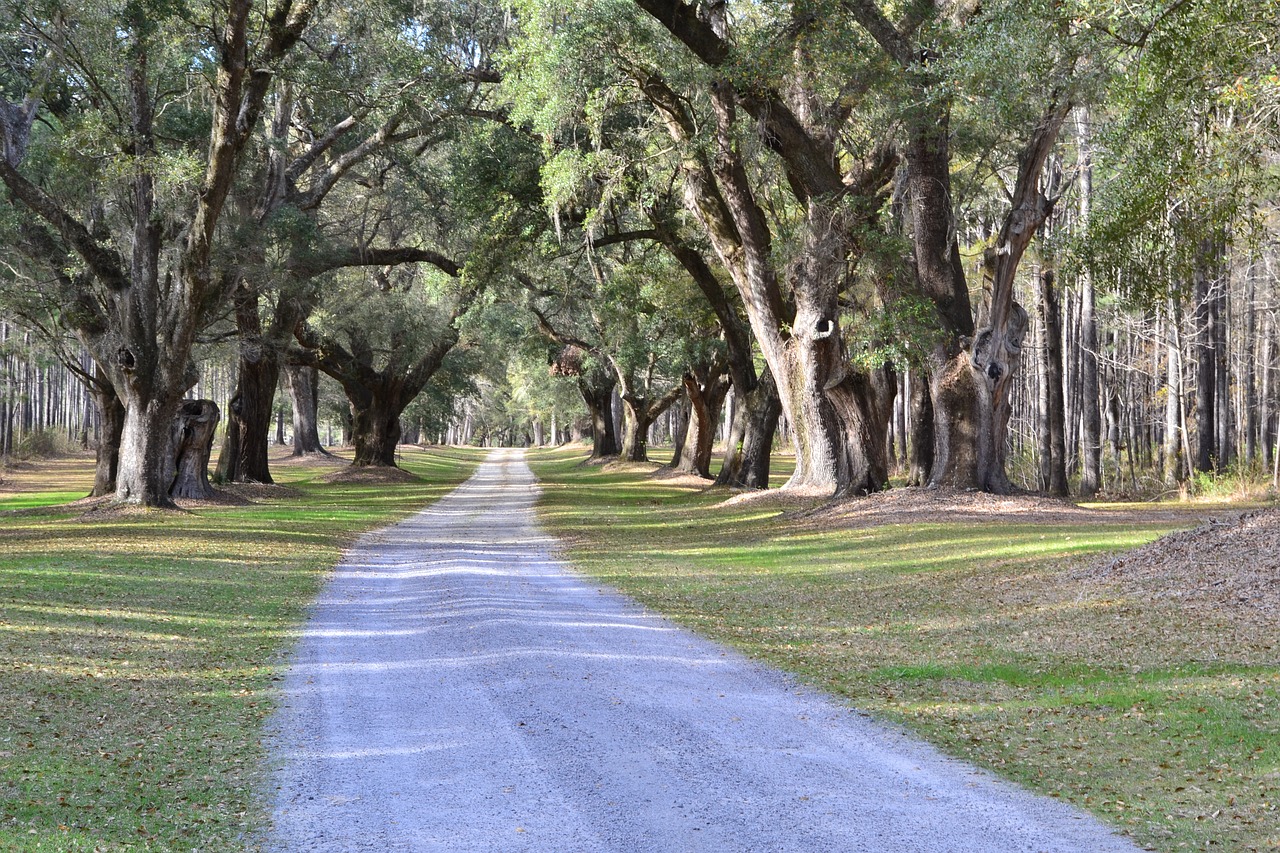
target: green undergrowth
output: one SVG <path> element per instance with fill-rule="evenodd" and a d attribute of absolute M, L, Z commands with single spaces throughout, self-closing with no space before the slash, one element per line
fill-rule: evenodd
<path fill-rule="evenodd" d="M 1116 521 L 1026 522 L 1003 516 L 984 521 L 834 525 L 776 498 L 729 501 L 731 494 L 629 468 L 583 466 L 580 454 L 557 451 L 531 457 L 543 484 L 542 519 L 566 544 L 568 558 L 579 569 L 625 591 L 692 628 L 787 669 L 885 720 L 906 726 L 949 751 L 1041 791 L 1089 809 L 1153 850 L 1280 848 L 1280 708 L 1279 631 L 1182 609 L 1175 598 L 1152 600 L 1089 568 L 1111 552 L 1143 544 L 1174 528 L 1195 526 L 1195 511 L 1116 509 Z"/>
<path fill-rule="evenodd" d="M 308 606 L 328 570 L 360 532 L 389 523 L 436 499 L 466 478 L 485 451 L 446 449 L 405 452 L 401 466 L 422 478 L 409 484 L 331 484 L 323 481 L 334 465 L 278 465 L 273 471 L 284 488 L 255 490 L 249 506 L 206 506 L 181 512 L 131 510 L 84 513 L 83 508 L 53 508 L 0 515 L 0 850 L 224 850 L 241 848 L 264 817 L 264 803 L 254 796 L 262 784 L 261 727 L 274 702 L 273 687 Z M 92 481 L 92 459 L 83 472 Z"/>

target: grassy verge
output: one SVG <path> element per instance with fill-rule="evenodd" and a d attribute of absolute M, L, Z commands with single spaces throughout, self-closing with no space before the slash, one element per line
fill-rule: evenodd
<path fill-rule="evenodd" d="M 182 513 L 131 512 L 90 521 L 68 507 L 0 514 L 0 843 L 5 850 L 234 850 L 262 820 L 260 730 L 273 704 L 273 684 L 305 612 L 328 568 L 358 533 L 395 520 L 439 497 L 466 477 L 484 451 L 405 452 L 402 467 L 423 477 L 421 484 L 362 485 L 322 483 L 334 467 L 280 466 L 274 472 L 287 487 L 245 506 L 213 506 Z M 86 460 L 84 490 L 92 480 L 92 460 Z"/>
<path fill-rule="evenodd" d="M 1162 514 L 1134 523 L 1034 523 L 995 518 L 991 522 L 886 524 L 855 529 L 817 529 L 757 501 L 724 505 L 725 493 L 705 494 L 678 481 L 649 478 L 644 471 L 580 466 L 581 455 L 559 452 L 536 455 L 533 467 L 545 483 L 541 511 L 548 528 L 567 542 L 572 563 L 702 632 L 786 668 L 877 715 L 907 726 L 951 752 L 1096 813 L 1154 850 L 1280 848 L 1280 669 L 1277 665 L 1280 628 L 1265 635 L 1230 618 L 1189 620 L 1174 599 L 1150 601 L 1079 569 L 1107 552 L 1147 542 L 1180 523 Z"/>

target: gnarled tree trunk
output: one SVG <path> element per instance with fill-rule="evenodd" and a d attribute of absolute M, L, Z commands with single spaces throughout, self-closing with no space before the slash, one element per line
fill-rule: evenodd
<path fill-rule="evenodd" d="M 615 422 L 612 409 L 616 382 L 613 377 L 602 371 L 594 371 L 589 375 L 579 376 L 578 386 L 591 418 L 592 424 L 592 459 L 600 459 L 617 456 L 619 452 L 619 443 L 614 427 Z"/>
<path fill-rule="evenodd" d="M 169 492 L 171 498 L 204 499 L 214 495 L 208 476 L 208 470 L 214 436 L 220 417 L 219 407 L 211 400 L 187 400 L 181 405 L 172 429 L 172 463 L 173 477 Z"/>
<path fill-rule="evenodd" d="M 680 453 L 676 460 L 676 470 L 710 479 L 710 468 L 719 417 L 730 386 L 727 376 L 721 372 L 719 364 L 687 371 L 682 379 L 684 390 L 690 405 L 690 412 L 687 433 Z"/>
<path fill-rule="evenodd" d="M 750 391 L 743 393 L 740 389 L 735 392 L 735 406 L 724 460 L 715 485 L 755 489 L 765 489 L 769 487 L 772 447 L 782 409 L 771 373 L 767 369 Z"/>
<path fill-rule="evenodd" d="M 101 429 L 95 453 L 96 458 L 94 483 L 90 497 L 104 497 L 115 493 L 119 463 L 121 440 L 125 417 L 125 408 L 108 379 L 100 368 L 96 368 L 94 378 L 89 384 L 89 389 L 99 414 Z"/>

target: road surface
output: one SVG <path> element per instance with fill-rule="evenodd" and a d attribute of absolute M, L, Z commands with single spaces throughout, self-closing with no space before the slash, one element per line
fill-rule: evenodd
<path fill-rule="evenodd" d="M 339 566 L 316 604 L 287 677 L 269 742 L 278 770 L 273 778 L 274 824 L 263 847 L 280 851 L 716 851 L 790 851 L 1103 853 L 1138 849 L 1080 811 L 1007 785 L 693 634 L 567 570 L 549 553 L 553 543 L 534 522 L 536 482 L 518 451 L 497 451 L 459 489 L 404 523 L 364 538 Z"/>

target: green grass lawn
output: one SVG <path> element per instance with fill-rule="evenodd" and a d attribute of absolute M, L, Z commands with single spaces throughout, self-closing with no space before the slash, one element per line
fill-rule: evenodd
<path fill-rule="evenodd" d="M 422 477 L 422 483 L 383 485 L 324 484 L 334 466 L 275 466 L 274 473 L 285 488 L 248 506 L 208 506 L 181 513 L 136 511 L 101 517 L 68 507 L 0 514 L 0 828 L 0 850 L 236 850 L 264 819 L 262 725 L 273 706 L 274 687 L 302 620 L 327 571 L 359 533 L 391 522 L 441 496 L 466 478 L 485 450 L 405 451 L 402 467 Z M 71 494 L 83 497 L 92 481 L 92 460 L 83 463 L 84 487 Z"/>
<path fill-rule="evenodd" d="M 1149 522 L 1042 524 L 1012 520 L 912 523 L 833 529 L 780 513 L 772 499 L 724 504 L 729 494 L 647 475 L 644 469 L 582 466 L 580 452 L 541 452 L 531 458 L 544 486 L 541 514 L 548 529 L 565 540 L 571 563 L 696 629 L 796 673 L 881 718 L 906 726 L 952 752 L 1046 793 L 1086 807 L 1154 850 L 1280 848 L 1280 628 L 1263 632 L 1230 619 L 1190 619 L 1174 600 L 1151 601 L 1080 570 L 1106 553 L 1143 544 L 1172 528 L 1196 524 L 1193 514 L 1180 521 L 1154 514 Z"/>

